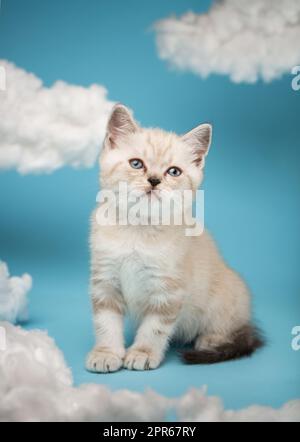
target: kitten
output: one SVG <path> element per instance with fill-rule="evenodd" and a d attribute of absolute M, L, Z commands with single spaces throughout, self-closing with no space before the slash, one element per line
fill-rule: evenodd
<path fill-rule="evenodd" d="M 155 369 L 162 363 L 169 341 L 176 338 L 185 343 L 193 343 L 194 349 L 182 353 L 186 363 L 214 363 L 251 355 L 263 343 L 256 328 L 251 325 L 251 309 L 249 292 L 241 278 L 224 263 L 213 241 L 207 232 L 193 237 L 185 235 L 184 226 L 122 225 L 98 224 L 96 211 L 92 214 L 91 249 L 91 290 L 96 338 L 96 346 L 87 357 L 86 366 L 90 372 L 114 372 L 123 367 L 132 370 Z M 202 181 L 205 159 L 211 143 L 212 129 L 208 124 L 201 125 L 185 135 L 180 136 L 157 129 L 142 129 L 125 106 L 116 105 L 110 118 L 100 161 L 102 189 L 109 189 L 117 193 L 119 182 L 127 182 L 131 191 L 138 190 L 143 199 L 155 195 L 165 195 L 176 190 L 189 190 L 195 193 Z M 125 350 L 123 334 L 123 318 L 127 311 L 138 321 L 138 327 L 133 346 Z"/>

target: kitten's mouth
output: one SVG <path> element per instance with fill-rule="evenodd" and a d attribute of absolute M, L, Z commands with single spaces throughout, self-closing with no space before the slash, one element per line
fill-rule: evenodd
<path fill-rule="evenodd" d="M 151 188 L 145 191 L 147 197 L 148 196 L 150 199 L 153 196 L 157 198 L 158 199 L 160 199 L 160 191 L 156 189 Z"/>

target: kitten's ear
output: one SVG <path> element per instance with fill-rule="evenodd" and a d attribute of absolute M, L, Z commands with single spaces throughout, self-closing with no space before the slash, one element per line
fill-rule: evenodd
<path fill-rule="evenodd" d="M 186 134 L 182 136 L 182 140 L 188 145 L 189 145 L 192 150 L 192 154 L 194 155 L 194 161 L 196 165 L 204 165 L 204 160 L 208 153 L 211 144 L 212 136 L 212 126 L 209 124 L 202 124 L 192 130 Z"/>
<path fill-rule="evenodd" d="M 121 104 L 116 104 L 113 109 L 107 125 L 107 133 L 106 142 L 110 144 L 111 147 L 115 147 L 119 138 L 125 138 L 129 135 L 135 133 L 138 129 L 138 125 L 133 118 L 132 114 L 128 108 Z"/>

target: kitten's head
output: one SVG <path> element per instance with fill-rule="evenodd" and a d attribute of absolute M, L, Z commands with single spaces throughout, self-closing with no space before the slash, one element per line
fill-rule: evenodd
<path fill-rule="evenodd" d="M 116 190 L 120 181 L 126 182 L 132 191 L 138 191 L 145 194 L 171 192 L 175 190 L 197 190 L 203 179 L 203 170 L 206 156 L 210 147 L 212 131 L 212 127 L 208 124 L 201 125 L 184 135 L 180 136 L 157 129 L 142 129 L 133 118 L 130 112 L 125 106 L 119 104 L 114 107 L 107 126 L 107 133 L 101 156 L 101 180 L 102 188 Z"/>

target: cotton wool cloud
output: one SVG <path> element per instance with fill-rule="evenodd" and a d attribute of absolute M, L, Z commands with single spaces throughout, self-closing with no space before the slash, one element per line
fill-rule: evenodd
<path fill-rule="evenodd" d="M 175 407 L 179 421 L 188 422 L 272 422 L 300 422 L 300 400 L 291 400 L 278 409 L 258 405 L 254 405 L 244 409 L 234 411 L 224 409 L 224 405 L 221 398 L 207 395 L 206 387 L 199 389 L 193 389 L 181 398 L 176 401 Z"/>
<path fill-rule="evenodd" d="M 107 119 L 114 103 L 107 98 L 107 91 L 103 86 L 95 84 L 88 87 L 72 85 L 62 81 L 58 81 L 50 87 L 46 87 L 37 76 L 24 70 L 5 60 L 0 60 L 0 65 L 2 76 L 2 87 L 0 91 L 0 170 L 15 169 L 21 174 L 36 173 L 50 173 L 65 166 L 77 167 L 89 167 L 95 164 L 104 136 Z"/>
<path fill-rule="evenodd" d="M 291 401 L 278 410 L 266 407 L 254 406 L 244 410 L 236 411 L 226 411 L 220 398 L 207 396 L 206 389 L 194 389 L 178 399 L 170 399 L 149 391 L 142 393 L 138 393 L 127 390 L 113 392 L 103 385 L 97 384 L 83 385 L 79 387 L 74 387 L 71 370 L 67 366 L 62 353 L 57 347 L 54 341 L 44 332 L 38 330 L 28 331 L 5 322 L 0 322 L 0 328 L 5 331 L 6 341 L 5 351 L 0 350 L 0 422 L 57 421 L 101 421 L 110 422 L 127 421 L 134 422 L 139 421 L 152 422 L 167 421 L 169 415 L 175 411 L 179 421 L 194 422 L 268 421 L 275 422 L 293 421 L 300 422 L 300 400 Z"/>
<path fill-rule="evenodd" d="M 232 81 L 238 83 L 254 83 L 261 79 L 267 83 L 287 73 L 300 62 L 300 0 L 223 0 L 215 1 L 208 12 L 199 14 L 194 12 L 189 12 L 178 18 L 174 16 L 161 20 L 154 25 L 157 33 L 157 45 L 160 58 L 168 62 L 172 66 L 181 70 L 191 71 L 204 78 L 212 74 L 228 75 Z"/>
<path fill-rule="evenodd" d="M 0 261 L 0 321 L 9 321 L 13 323 L 21 322 L 27 319 L 27 314 L 28 294 L 32 287 L 32 278 L 28 273 L 20 277 L 10 277 L 9 271 L 7 265 L 3 262 Z"/>
<path fill-rule="evenodd" d="M 0 422 L 39 421 L 155 421 L 164 420 L 168 407 L 168 400 L 149 391 L 143 394 L 132 392 L 127 390 L 115 392 L 111 392 L 106 386 L 95 384 L 74 387 L 71 370 L 66 365 L 63 354 L 57 347 L 54 342 L 44 331 L 28 331 L 3 322 L 0 325 L 5 330 L 6 338 L 6 351 L 0 351 Z"/>

